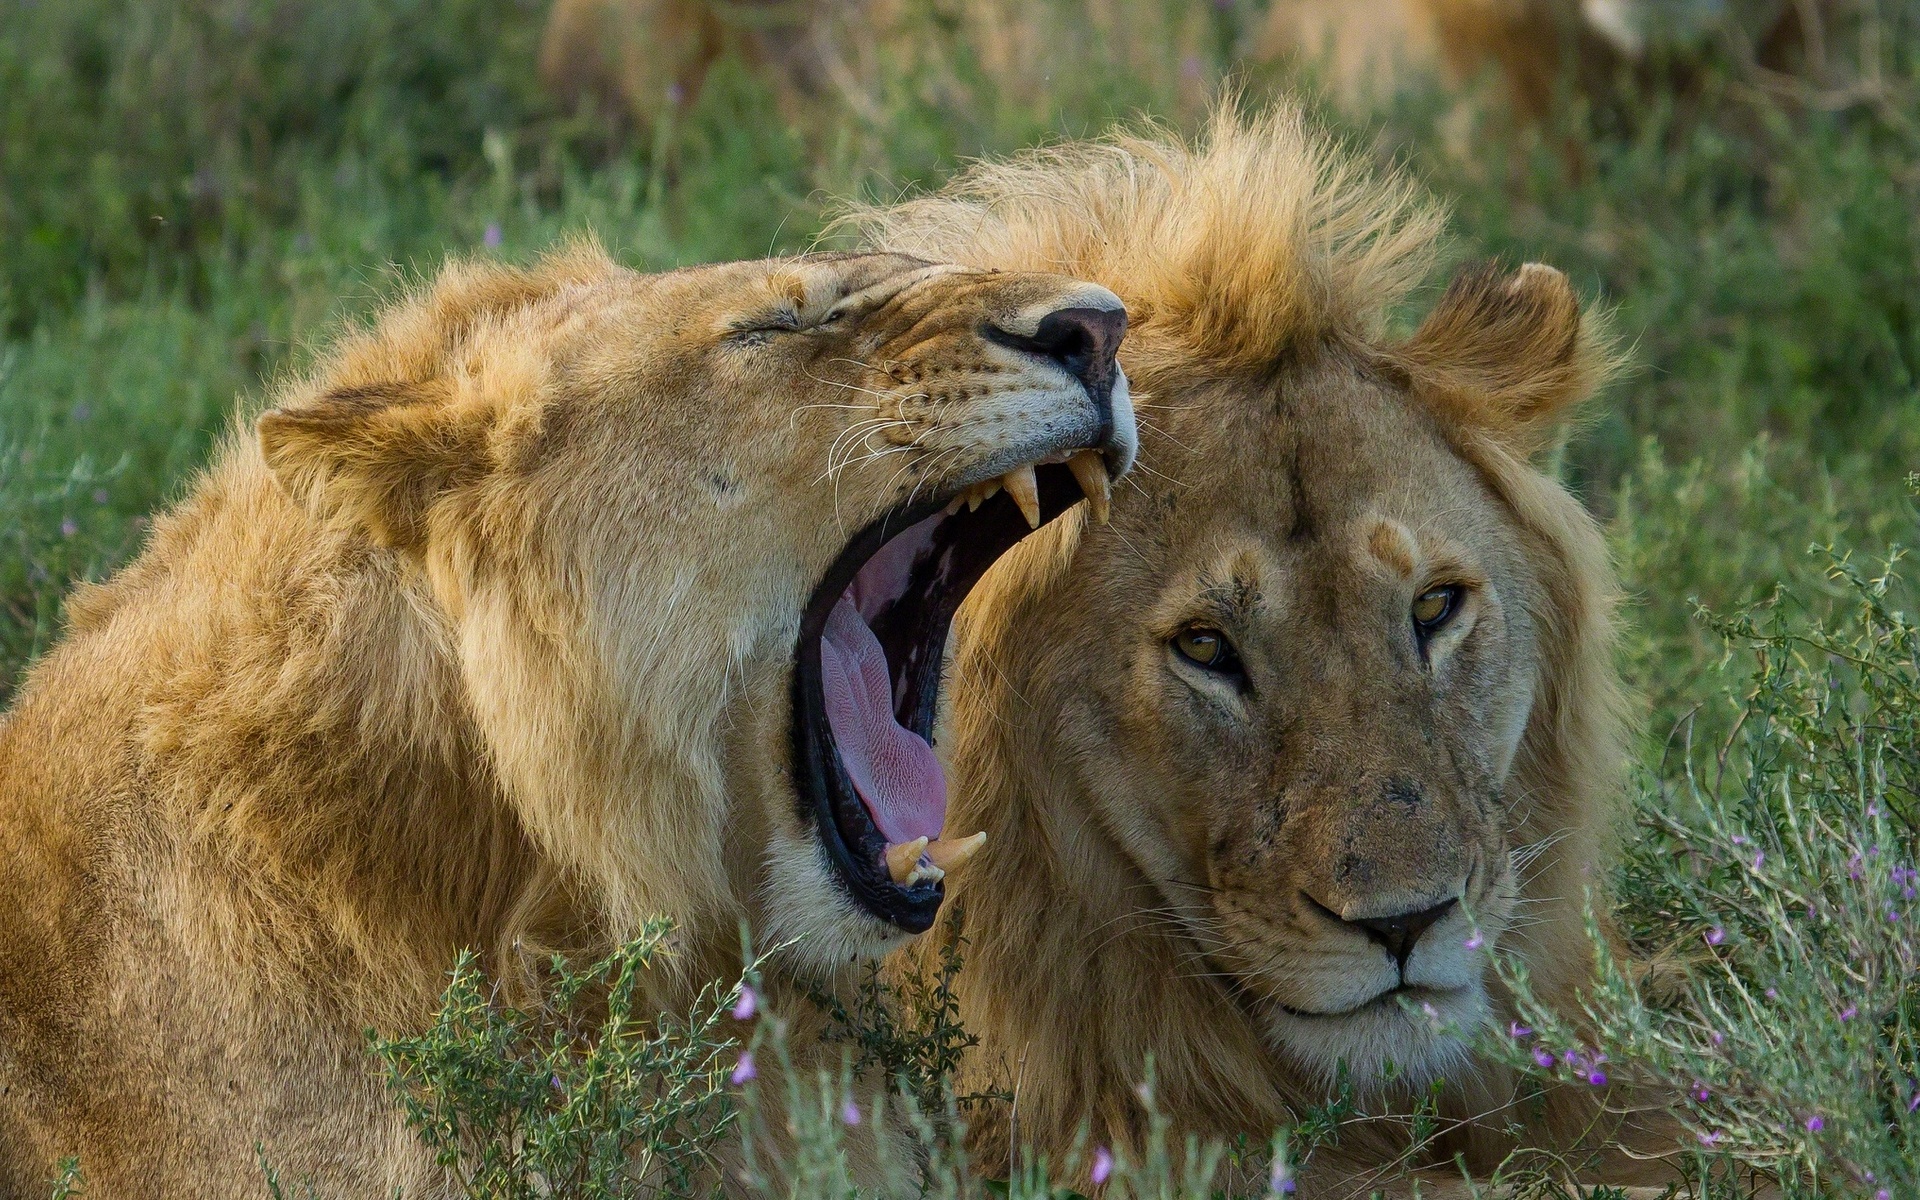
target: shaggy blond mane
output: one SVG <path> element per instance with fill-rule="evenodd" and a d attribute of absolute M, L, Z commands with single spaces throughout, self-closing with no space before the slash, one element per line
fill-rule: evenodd
<path fill-rule="evenodd" d="M 1174 358 L 1220 373 L 1269 365 L 1293 346 L 1333 336 L 1367 338 L 1379 335 L 1388 312 L 1429 275 L 1445 212 L 1399 172 L 1371 172 L 1312 132 L 1299 110 L 1284 106 L 1249 120 L 1227 106 L 1216 111 L 1199 139 L 1187 142 L 1154 125 L 1101 140 L 1036 149 L 1002 161 L 973 164 L 937 195 L 850 213 L 846 222 L 875 244 L 1006 268 L 1067 271 L 1121 290 L 1130 307 L 1129 359 L 1145 371 Z"/>

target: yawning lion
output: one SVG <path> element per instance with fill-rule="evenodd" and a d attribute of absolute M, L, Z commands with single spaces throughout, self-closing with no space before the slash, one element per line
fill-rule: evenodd
<path fill-rule="evenodd" d="M 949 618 L 982 571 L 1021 537 L 1126 469 L 1135 449 L 1131 407 L 1114 358 L 1126 315 L 1110 290 L 1053 275 L 954 267 L 891 254 L 827 255 L 638 275 L 585 248 L 525 271 L 459 264 L 334 348 L 258 421 L 256 437 L 237 432 L 127 570 L 73 598 L 71 631 L 34 669 L 0 732 L 0 1196 L 40 1192 L 59 1157 L 78 1154 L 90 1197 L 262 1195 L 255 1150 L 286 1179 L 329 1196 L 436 1195 L 448 1185 L 399 1119 L 363 1052 L 362 1031 L 419 1028 L 462 946 L 510 984 L 534 949 L 602 947 L 655 914 L 675 919 L 682 953 L 647 1001 L 672 1008 L 702 980 L 737 972 L 742 919 L 764 944 L 794 940 L 778 970 L 814 980 L 928 927 L 942 898 L 941 871 L 978 843 L 942 840 L 945 786 L 928 747 Z"/>

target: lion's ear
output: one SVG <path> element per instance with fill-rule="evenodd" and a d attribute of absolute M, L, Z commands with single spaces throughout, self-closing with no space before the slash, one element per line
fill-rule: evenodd
<path fill-rule="evenodd" d="M 1492 433 L 1529 458 L 1556 443 L 1573 411 L 1595 391 L 1614 367 L 1605 338 L 1584 315 L 1570 282 L 1562 272 L 1545 264 L 1529 263 L 1510 275 L 1490 263 L 1460 273 L 1404 348 L 1416 389 L 1443 419 Z"/>
<path fill-rule="evenodd" d="M 318 515 L 343 515 L 363 526 L 376 541 L 395 548 L 415 548 L 424 540 L 426 514 L 436 495 L 484 473 L 488 422 L 483 413 L 452 403 L 451 389 L 441 380 L 341 388 L 263 414 L 256 427 L 266 463 L 293 498 Z"/>

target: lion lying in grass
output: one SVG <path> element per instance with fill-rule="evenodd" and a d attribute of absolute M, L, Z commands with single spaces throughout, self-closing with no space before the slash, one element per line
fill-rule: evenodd
<path fill-rule="evenodd" d="M 1125 359 L 1141 415 L 1140 467 L 1115 494 L 1110 526 L 1069 518 L 1018 548 L 985 579 L 957 626 L 953 717 L 945 738 L 956 790 L 949 828 L 988 831 L 987 847 L 952 891 L 969 945 L 958 985 L 963 1024 L 982 1040 L 957 1083 L 964 1093 L 1001 1089 L 1015 1099 L 972 1120 L 975 1160 L 1005 1164 L 1015 1140 L 1062 1162 L 1086 1121 L 1093 1141 L 1139 1159 L 1147 1127 L 1136 1089 L 1152 1066 L 1173 1137 L 1248 1138 L 1255 1149 L 1349 1078 L 1362 1113 L 1401 1112 L 1439 1080 L 1438 1139 L 1410 1154 L 1404 1123 L 1358 1122 L 1312 1164 L 1306 1196 L 1361 1194 L 1404 1166 L 1498 1163 L 1508 1121 L 1561 1151 L 1613 1131 L 1584 1082 L 1525 1103 L 1510 1072 L 1471 1057 L 1461 1035 L 1513 1016 L 1488 963 L 1496 946 L 1519 956 L 1541 998 L 1568 1007 L 1592 968 L 1583 905 L 1605 876 L 1622 751 L 1620 690 L 1611 660 L 1614 583 L 1599 529 L 1577 501 L 1536 464 L 1610 366 L 1564 275 L 1543 265 L 1463 271 L 1410 338 L 1385 334 L 1386 316 L 1430 269 L 1442 218 L 1401 179 L 1371 175 L 1280 110 L 1258 121 L 1221 114 L 1198 146 L 1151 134 L 1062 147 L 976 167 L 938 195 L 856 217 L 875 245 L 985 266 L 1063 269 L 1113 286 L 1134 318 Z"/>
<path fill-rule="evenodd" d="M 263 1195 L 255 1151 L 292 1185 L 330 1196 L 441 1195 L 453 1186 L 403 1126 L 364 1052 L 363 1031 L 415 1029 L 429 1017 L 457 950 L 477 947 L 492 977 L 514 987 L 544 948 L 593 949 L 662 914 L 678 923 L 681 972 L 646 1001 L 674 1009 L 704 981 L 738 972 L 741 920 L 766 944 L 798 938 L 773 974 L 816 982 L 932 923 L 943 871 L 973 843 L 940 842 L 945 786 L 928 746 L 948 621 L 970 586 L 999 554 L 1131 462 L 1133 417 L 1114 357 L 1126 316 L 1111 291 L 1054 275 L 957 268 L 889 254 L 831 255 L 637 275 L 584 248 L 525 271 L 459 264 L 334 348 L 259 421 L 257 438 L 236 434 L 127 570 L 74 598 L 70 632 L 34 669 L 0 730 L 0 1195 L 41 1194 L 58 1158 L 77 1154 L 91 1197 Z"/>

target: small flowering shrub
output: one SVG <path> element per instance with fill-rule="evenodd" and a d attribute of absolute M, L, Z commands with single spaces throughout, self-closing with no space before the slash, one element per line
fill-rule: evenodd
<path fill-rule="evenodd" d="M 871 966 L 850 1004 L 824 993 L 812 999 L 830 1019 L 828 1041 L 846 1043 L 853 1049 L 852 1070 L 856 1075 L 876 1070 L 914 1100 L 921 1112 L 935 1116 L 944 1113 L 950 1103 L 961 1112 L 991 1100 L 1011 1101 L 1011 1093 L 993 1092 L 949 1097 L 950 1080 L 966 1052 L 979 1042 L 960 1025 L 958 999 L 952 987 L 962 965 L 965 942 L 957 933 L 959 914 L 949 916 L 955 931 L 944 943 L 936 971 L 887 977 L 876 963 Z"/>
<path fill-rule="evenodd" d="M 650 1195 L 689 1196 L 715 1145 L 730 1132 L 735 1116 L 726 1077 L 735 1067 L 736 1044 L 729 1009 L 752 1001 L 745 987 L 707 986 L 690 1013 L 655 1013 L 641 1004 L 641 980 L 666 953 L 670 922 L 654 921 L 607 959 L 577 970 L 558 957 L 552 961 L 550 990 L 536 1011 L 522 1011 L 500 1001 L 468 953 L 457 962 L 434 1025 L 419 1036 L 371 1043 L 408 1123 L 473 1197 L 500 1200 L 560 1197 L 594 1200 Z"/>
<path fill-rule="evenodd" d="M 1830 581 L 1850 599 L 1830 617 L 1808 614 L 1783 592 L 1731 619 L 1702 615 L 1728 642 L 1730 660 L 1751 662 L 1751 677 L 1724 731 L 1709 745 L 1695 740 L 1696 722 L 1684 720 L 1639 790 L 1632 850 L 1623 880 L 1624 916 L 1641 949 L 1659 953 L 1666 967 L 1650 978 L 1599 945 L 1603 981 L 1578 1025 L 1534 1007 L 1505 1037 L 1507 1055 L 1539 1075 L 1602 1084 L 1609 1073 L 1648 1087 L 1673 1110 L 1704 1156 L 1776 1173 L 1790 1197 L 1860 1196 L 1881 1200 L 1920 1195 L 1920 1001 L 1913 927 L 1920 915 L 1920 626 L 1895 604 L 1902 589 L 1891 568 L 1865 573 L 1848 556 L 1828 551 Z"/>

